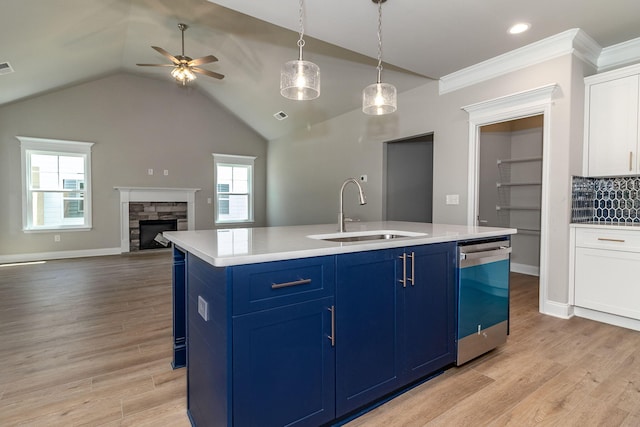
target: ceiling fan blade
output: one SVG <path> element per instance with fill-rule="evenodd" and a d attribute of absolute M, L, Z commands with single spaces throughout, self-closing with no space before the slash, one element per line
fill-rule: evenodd
<path fill-rule="evenodd" d="M 191 70 L 194 72 L 212 77 L 218 79 L 223 79 L 224 75 L 211 71 L 195 67 L 191 67 Z"/>
<path fill-rule="evenodd" d="M 188 63 L 189 66 L 196 66 L 200 65 L 214 62 L 218 61 L 218 58 L 212 55 L 207 55 L 209 56 L 206 56 L 190 60 Z"/>
<path fill-rule="evenodd" d="M 142 64 L 138 63 L 137 66 L 146 66 L 163 67 L 175 67 L 175 65 L 173 64 Z"/>
<path fill-rule="evenodd" d="M 180 60 L 179 60 L 175 57 L 162 48 L 155 46 L 151 46 L 152 48 L 166 57 L 176 64 L 180 64 Z"/>

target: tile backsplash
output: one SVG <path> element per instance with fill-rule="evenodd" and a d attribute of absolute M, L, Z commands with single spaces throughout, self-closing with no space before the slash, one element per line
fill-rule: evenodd
<path fill-rule="evenodd" d="M 574 176 L 572 183 L 572 222 L 576 223 L 593 222 L 634 224 L 640 222 L 640 177 L 591 178 Z"/>

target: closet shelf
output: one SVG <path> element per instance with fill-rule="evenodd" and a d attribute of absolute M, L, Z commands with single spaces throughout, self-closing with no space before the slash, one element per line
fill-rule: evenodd
<path fill-rule="evenodd" d="M 497 162 L 498 165 L 505 163 L 514 163 L 529 162 L 542 161 L 542 157 L 540 156 L 538 157 L 526 157 L 522 158 L 504 159 L 498 159 Z"/>
<path fill-rule="evenodd" d="M 500 205 L 496 206 L 496 211 L 503 210 L 532 210 L 539 211 L 541 208 L 538 206 L 511 206 L 505 205 L 501 206 Z"/>
<path fill-rule="evenodd" d="M 501 188 L 499 187 L 514 186 L 536 186 L 541 185 L 541 182 L 537 181 L 535 182 L 498 182 L 496 183 L 496 187 Z"/>

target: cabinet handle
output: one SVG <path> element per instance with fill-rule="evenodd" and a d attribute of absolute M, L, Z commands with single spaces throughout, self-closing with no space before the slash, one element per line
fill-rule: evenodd
<path fill-rule="evenodd" d="M 300 279 L 300 280 L 282 283 L 272 283 L 271 286 L 272 289 L 277 289 L 294 286 L 307 284 L 311 283 L 312 279 Z"/>
<path fill-rule="evenodd" d="M 411 255 L 408 255 L 408 258 L 411 258 L 411 277 L 407 279 L 411 284 L 413 287 L 415 284 L 415 280 L 414 282 L 415 274 L 415 253 L 411 251 Z"/>
<path fill-rule="evenodd" d="M 624 239 L 620 239 L 606 238 L 600 238 L 599 236 L 598 240 L 601 241 L 616 242 L 620 243 L 624 243 L 625 241 Z"/>
<path fill-rule="evenodd" d="M 406 253 L 404 253 L 398 258 L 402 259 L 403 263 L 403 279 L 399 279 L 399 282 L 403 284 L 403 288 L 406 288 L 407 275 L 406 274 L 406 263 L 407 257 Z"/>
<path fill-rule="evenodd" d="M 335 348 L 335 306 L 332 306 L 327 309 L 331 312 L 331 335 L 327 337 L 331 342 L 331 346 Z"/>
<path fill-rule="evenodd" d="M 633 169 L 633 153 L 631 150 L 629 153 L 629 171 L 632 171 Z"/>

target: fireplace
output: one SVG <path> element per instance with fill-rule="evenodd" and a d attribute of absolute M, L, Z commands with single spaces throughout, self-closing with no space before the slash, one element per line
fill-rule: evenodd
<path fill-rule="evenodd" d="M 177 219 L 172 219 L 168 220 L 139 220 L 139 250 L 154 249 L 167 248 L 170 244 L 167 239 L 163 237 L 162 233 L 165 231 L 177 231 Z"/>
<path fill-rule="evenodd" d="M 141 250 L 141 232 L 140 223 L 146 221 L 175 221 L 176 225 L 171 229 L 180 231 L 195 229 L 195 193 L 200 189 L 194 188 L 164 188 L 142 187 L 114 187 L 120 192 L 121 242 L 121 251 L 126 253 Z M 150 239 L 155 239 L 159 232 L 168 230 L 168 229 L 156 231 Z"/>

